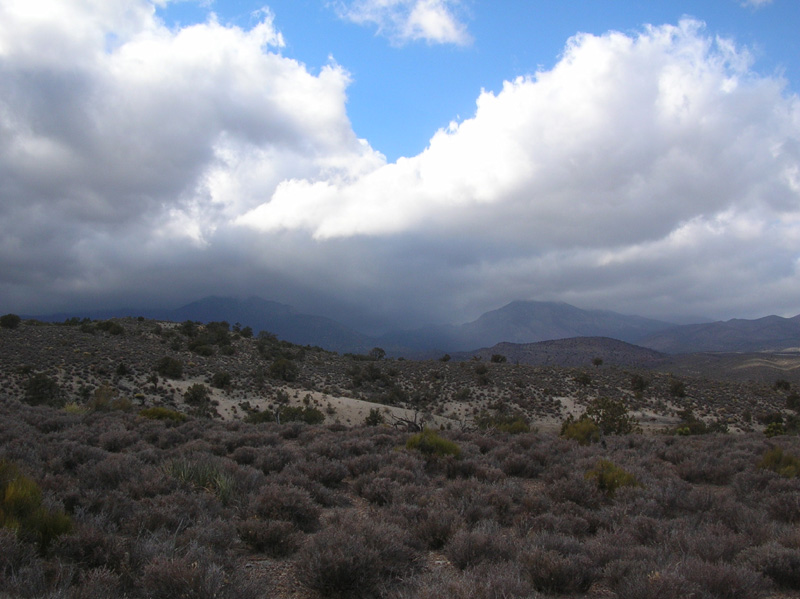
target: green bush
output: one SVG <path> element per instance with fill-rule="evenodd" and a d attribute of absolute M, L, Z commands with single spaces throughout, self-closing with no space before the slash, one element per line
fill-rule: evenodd
<path fill-rule="evenodd" d="M 204 490 L 218 497 L 223 504 L 228 504 L 235 494 L 235 480 L 233 476 L 222 469 L 222 467 L 206 456 L 196 459 L 192 460 L 184 458 L 174 460 L 168 463 L 164 468 L 165 473 L 175 478 L 182 483 L 198 490 Z"/>
<path fill-rule="evenodd" d="M 649 385 L 649 381 L 639 374 L 634 374 L 631 378 L 631 388 L 637 396 L 640 396 L 646 389 Z"/>
<path fill-rule="evenodd" d="M 492 414 L 488 412 L 483 412 L 475 418 L 475 422 L 478 428 L 482 430 L 495 430 L 512 434 L 517 434 L 530 432 L 530 426 L 523 416 L 516 414 Z"/>
<path fill-rule="evenodd" d="M 766 452 L 758 465 L 760 468 L 772 471 L 786 478 L 794 478 L 800 475 L 800 458 L 785 452 L 779 447 L 776 447 Z"/>
<path fill-rule="evenodd" d="M 583 386 L 587 386 L 591 384 L 591 377 L 588 373 L 580 372 L 574 378 L 575 382 Z"/>
<path fill-rule="evenodd" d="M 588 480 L 595 479 L 597 483 L 598 488 L 609 497 L 613 497 L 618 489 L 622 487 L 636 487 L 641 486 L 633 474 L 626 471 L 612 462 L 607 460 L 600 460 L 597 464 L 595 468 L 587 472 L 585 476 Z"/>
<path fill-rule="evenodd" d="M 444 438 L 431 429 L 426 429 L 423 431 L 413 435 L 406 441 L 406 448 L 410 450 L 416 450 L 429 457 L 443 457 L 448 456 L 459 457 L 461 451 L 459 446 L 454 442 Z"/>
<path fill-rule="evenodd" d="M 594 422 L 599 427 L 602 434 L 607 435 L 621 435 L 635 433 L 640 431 L 635 418 L 629 414 L 627 409 L 623 402 L 606 398 L 598 398 L 591 402 L 586 410 L 585 415 Z"/>
<path fill-rule="evenodd" d="M 64 394 L 56 381 L 41 373 L 37 373 L 30 378 L 26 386 L 24 399 L 27 404 L 34 405 L 46 405 L 52 407 L 60 408 L 64 406 L 65 402 Z"/>
<path fill-rule="evenodd" d="M 186 415 L 177 411 L 162 407 L 152 407 L 150 408 L 143 409 L 139 412 L 139 416 L 149 419 L 174 422 L 182 422 L 188 419 Z"/>
<path fill-rule="evenodd" d="M 767 437 L 771 438 L 776 436 L 785 435 L 786 431 L 783 422 L 771 422 L 765 427 L 764 433 Z"/>
<path fill-rule="evenodd" d="M 686 409 L 679 412 L 679 416 L 681 421 L 674 430 L 675 435 L 684 436 L 715 433 L 728 433 L 728 425 L 719 419 L 708 424 L 696 417 L 691 409 Z"/>
<path fill-rule="evenodd" d="M 165 356 L 158 361 L 155 366 L 155 371 L 162 376 L 174 379 L 180 379 L 183 375 L 183 363 L 178 359 L 167 356 Z"/>
<path fill-rule="evenodd" d="M 103 331 L 107 332 L 112 335 L 123 335 L 125 331 L 124 327 L 120 323 L 110 320 L 102 321 L 96 323 L 96 328 Z"/>
<path fill-rule="evenodd" d="M 571 414 L 563 423 L 560 432 L 560 436 L 569 440 L 575 440 L 581 445 L 587 445 L 600 441 L 600 429 L 596 423 L 585 415 L 576 420 Z"/>
<path fill-rule="evenodd" d="M 216 372 L 212 377 L 211 382 L 211 386 L 220 389 L 228 388 L 231 384 L 232 379 L 231 375 L 227 372 Z"/>
<path fill-rule="evenodd" d="M 383 415 L 378 408 L 372 408 L 369 413 L 365 420 L 365 426 L 378 426 L 384 423 L 385 419 Z"/>
<path fill-rule="evenodd" d="M 0 328 L 13 329 L 17 328 L 21 322 L 21 318 L 15 314 L 7 314 L 0 317 Z"/>
<path fill-rule="evenodd" d="M 45 552 L 49 546 L 58 536 L 68 533 L 72 528 L 71 519 L 63 511 L 46 509 L 42 504 L 42 493 L 38 484 L 33 480 L 23 475 L 15 465 L 5 460 L 0 460 L 0 527 L 14 530 L 19 537 L 36 543 L 41 553 Z"/>
<path fill-rule="evenodd" d="M 188 387 L 184 394 L 184 399 L 188 405 L 203 407 L 208 403 L 210 396 L 209 390 L 203 383 L 195 383 Z"/>
<path fill-rule="evenodd" d="M 312 425 L 321 424 L 325 419 L 325 415 L 319 410 L 315 408 L 309 407 L 284 406 L 279 410 L 280 420 L 281 423 L 296 422 L 303 422 Z"/>
<path fill-rule="evenodd" d="M 669 386 L 669 391 L 671 395 L 675 397 L 682 398 L 686 396 L 685 384 L 681 381 L 677 379 L 672 379 Z"/>
<path fill-rule="evenodd" d="M 310 425 L 315 425 L 323 423 L 325 419 L 325 415 L 318 409 L 310 407 L 284 406 L 277 409 L 277 414 L 271 410 L 257 411 L 249 413 L 245 418 L 246 422 L 253 424 L 268 422 L 280 422 L 280 424 L 285 424 L 291 422 L 303 422 Z"/>
<path fill-rule="evenodd" d="M 263 411 L 251 411 L 245 416 L 244 421 L 251 424 L 258 424 L 268 422 L 275 422 L 276 420 L 274 412 L 271 410 L 265 410 Z"/>
<path fill-rule="evenodd" d="M 297 379 L 299 370 L 296 364 L 286 358 L 277 358 L 270 366 L 269 373 L 272 378 L 289 382 L 295 381 Z"/>

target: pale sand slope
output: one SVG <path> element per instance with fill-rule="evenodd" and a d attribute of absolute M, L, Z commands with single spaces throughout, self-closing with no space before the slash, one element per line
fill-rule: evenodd
<path fill-rule="evenodd" d="M 449 402 L 444 416 L 427 412 L 415 413 L 414 410 L 375 403 L 347 397 L 334 396 L 317 391 L 295 389 L 287 386 L 283 389 L 289 396 L 289 406 L 309 406 L 321 410 L 326 417 L 325 424 L 340 423 L 347 426 L 362 425 L 372 409 L 377 409 L 383 416 L 386 424 L 392 424 L 399 419 L 406 419 L 433 428 L 457 429 L 472 423 L 469 417 L 474 402 L 466 401 L 457 406 L 455 402 Z M 246 401 L 252 409 L 264 410 L 275 403 L 274 398 L 254 395 L 243 398 L 232 398 L 224 391 L 206 386 L 211 393 L 211 398 L 217 402 L 216 409 L 223 420 L 243 419 L 247 412 L 240 407 Z M 558 432 L 564 419 L 570 414 L 577 418 L 586 408 L 572 396 L 555 397 L 562 406 L 561 415 L 530 422 L 532 427 L 543 432 Z M 678 418 L 659 415 L 648 410 L 632 413 L 645 431 L 657 431 L 678 423 Z M 199 379 L 171 381 L 174 388 L 182 395 L 192 384 L 205 382 Z"/>

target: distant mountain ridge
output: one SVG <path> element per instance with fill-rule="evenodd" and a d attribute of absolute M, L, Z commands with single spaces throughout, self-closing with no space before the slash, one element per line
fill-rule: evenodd
<path fill-rule="evenodd" d="M 490 346 L 503 342 L 514 343 L 528 343 L 577 337 L 607 337 L 633 343 L 651 334 L 677 325 L 637 316 L 629 316 L 602 310 L 584 310 L 568 304 L 558 302 L 514 301 L 501 308 L 485 313 L 474 321 L 459 325 L 452 325 L 391 333 L 380 338 L 389 345 L 402 346 L 415 350 L 430 350 L 435 348 L 450 351 L 467 351 Z"/>
<path fill-rule="evenodd" d="M 225 321 L 251 327 L 255 332 L 268 331 L 282 339 L 301 345 L 316 345 L 332 351 L 345 352 L 365 352 L 375 346 L 375 340 L 326 317 L 296 312 L 291 306 L 254 296 L 244 299 L 214 296 L 210 296 L 174 309 L 129 309 L 86 311 L 77 311 L 73 313 L 62 313 L 37 317 L 49 321 L 61 321 L 74 316 L 102 319 L 127 316 L 142 316 L 153 319 L 180 322 L 188 320 L 202 322 Z"/>
<path fill-rule="evenodd" d="M 651 368 L 664 361 L 667 356 L 662 353 L 618 340 L 605 337 L 578 337 L 521 344 L 504 342 L 490 347 L 470 352 L 453 354 L 453 359 L 466 359 L 477 357 L 484 361 L 490 361 L 493 355 L 501 355 L 509 362 L 537 366 L 586 367 L 593 367 L 596 359 L 601 360 L 603 365 L 630 368 Z"/>
<path fill-rule="evenodd" d="M 773 315 L 753 320 L 739 319 L 702 324 L 677 326 L 648 336 L 640 341 L 640 345 L 659 351 L 672 354 L 706 352 L 741 352 L 782 351 L 800 348 L 800 314 L 789 319 Z"/>
<path fill-rule="evenodd" d="M 314 345 L 337 352 L 363 353 L 374 347 L 382 347 L 389 355 L 413 358 L 434 358 L 446 353 L 477 351 L 481 348 L 490 348 L 500 343 L 525 344 L 572 338 L 608 338 L 666 353 L 783 351 L 788 348 L 800 348 L 800 315 L 790 318 L 770 316 L 754 320 L 741 319 L 692 325 L 681 325 L 603 310 L 584 310 L 565 303 L 530 301 L 514 301 L 498 309 L 487 312 L 473 321 L 458 325 L 435 325 L 414 330 L 396 331 L 376 337 L 363 334 L 330 318 L 298 312 L 290 306 L 254 296 L 244 299 L 210 296 L 175 309 L 153 310 L 131 309 L 80 311 L 34 317 L 42 320 L 61 321 L 74 316 L 102 319 L 126 316 L 143 316 L 148 318 L 181 322 L 187 320 L 203 322 L 224 321 L 252 327 L 255 332 L 268 331 L 287 341 L 303 345 Z"/>

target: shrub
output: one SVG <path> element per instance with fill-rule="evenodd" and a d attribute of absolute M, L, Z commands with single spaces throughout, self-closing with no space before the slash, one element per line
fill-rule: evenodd
<path fill-rule="evenodd" d="M 490 429 L 513 434 L 517 434 L 530 432 L 530 427 L 527 421 L 523 416 L 514 414 L 492 414 L 488 412 L 484 412 L 475 418 L 475 422 L 479 429 L 484 430 Z"/>
<path fill-rule="evenodd" d="M 0 328 L 10 329 L 14 329 L 18 327 L 21 321 L 21 319 L 18 315 L 14 314 L 7 314 L 0 317 Z"/>
<path fill-rule="evenodd" d="M 682 436 L 696 435 L 714 433 L 727 433 L 728 429 L 727 424 L 720 420 L 715 421 L 708 424 L 696 417 L 691 409 L 680 410 L 679 415 L 681 421 L 674 430 L 675 434 Z"/>
<path fill-rule="evenodd" d="M 642 394 L 646 389 L 649 385 L 649 381 L 639 374 L 634 374 L 631 378 L 631 388 L 637 396 Z"/>
<path fill-rule="evenodd" d="M 783 422 L 770 422 L 766 427 L 764 431 L 765 436 L 769 438 L 787 434 Z"/>
<path fill-rule="evenodd" d="M 231 384 L 231 375 L 227 372 L 216 372 L 213 376 L 211 380 L 211 386 L 220 389 L 228 388 Z"/>
<path fill-rule="evenodd" d="M 184 394 L 184 399 L 187 404 L 200 407 L 207 405 L 210 395 L 208 388 L 203 383 L 195 383 L 188 387 Z"/>
<path fill-rule="evenodd" d="M 42 491 L 35 481 L 23 475 L 15 465 L 5 460 L 0 460 L 0 527 L 14 530 L 21 538 L 30 540 L 36 543 L 41 553 L 45 552 L 53 540 L 72 529 L 71 519 L 62 511 L 49 509 L 42 505 Z"/>
<path fill-rule="evenodd" d="M 787 391 L 787 392 L 791 390 L 791 383 L 784 379 L 779 379 L 775 381 L 772 387 L 774 391 Z"/>
<path fill-rule="evenodd" d="M 596 423 L 603 435 L 622 435 L 640 432 L 639 428 L 634 417 L 629 414 L 627 409 L 622 401 L 605 398 L 598 398 L 590 403 L 586 410 L 585 415 Z"/>
<path fill-rule="evenodd" d="M 671 395 L 675 397 L 682 398 L 686 396 L 685 384 L 681 381 L 677 379 L 671 379 L 669 386 L 669 391 Z"/>
<path fill-rule="evenodd" d="M 446 508 L 432 510 L 423 510 L 415 520 L 413 530 L 414 536 L 422 542 L 429 549 L 438 550 L 445 546 L 457 530 L 461 521 L 460 517 L 454 510 Z"/>
<path fill-rule="evenodd" d="M 282 357 L 275 360 L 270 366 L 269 373 L 272 378 L 289 382 L 295 381 L 298 376 L 299 370 L 296 364 L 284 357 Z"/>
<path fill-rule="evenodd" d="M 498 562 L 514 560 L 516 553 L 512 540 L 502 534 L 497 523 L 486 523 L 471 530 L 460 530 L 453 536 L 444 548 L 444 552 L 453 564 L 461 570 L 471 567 L 483 562 Z"/>
<path fill-rule="evenodd" d="M 758 547 L 754 547 L 744 551 L 740 559 L 754 569 L 770 579 L 781 588 L 800 590 L 800 550 L 781 546 L 774 541 Z"/>
<path fill-rule="evenodd" d="M 641 486 L 636 479 L 634 475 L 626 471 L 612 462 L 607 460 L 600 460 L 597 464 L 595 468 L 587 472 L 585 476 L 588 480 L 596 479 L 598 488 L 609 497 L 613 497 L 618 489 L 622 487 L 636 487 Z"/>
<path fill-rule="evenodd" d="M 178 359 L 167 356 L 165 356 L 158 361 L 155 366 L 155 371 L 162 376 L 174 379 L 180 379 L 183 375 L 183 363 Z"/>
<path fill-rule="evenodd" d="M 591 384 L 591 377 L 588 373 L 580 372 L 574 378 L 575 382 L 583 386 L 587 386 Z"/>
<path fill-rule="evenodd" d="M 249 519 L 239 524 L 238 531 L 240 538 L 255 551 L 277 558 L 288 556 L 296 552 L 300 545 L 300 536 L 291 523 L 282 521 L 265 521 L 257 519 Z"/>
<path fill-rule="evenodd" d="M 185 421 L 188 417 L 184 414 L 177 411 L 162 407 L 149 407 L 151 408 L 146 408 L 139 411 L 139 416 L 149 419 L 173 422 L 177 423 Z"/>
<path fill-rule="evenodd" d="M 221 565 L 210 561 L 205 557 L 197 559 L 191 556 L 168 558 L 159 555 L 143 568 L 141 584 L 147 599 L 169 599 L 180 598 L 205 599 L 252 599 L 260 595 L 254 583 L 244 581 L 239 575 L 228 576 Z"/>
<path fill-rule="evenodd" d="M 289 522 L 302 532 L 314 532 L 319 526 L 320 510 L 311 497 L 308 491 L 292 485 L 280 485 L 276 483 L 269 483 L 262 488 L 259 493 L 251 502 L 251 508 L 256 515 L 264 520 L 277 520 Z"/>
<path fill-rule="evenodd" d="M 110 333 L 112 335 L 123 335 L 125 331 L 124 327 L 120 323 L 110 320 L 105 321 L 101 321 L 96 324 L 96 328 L 103 331 Z"/>
<path fill-rule="evenodd" d="M 409 545 L 409 540 L 404 531 L 394 526 L 378 522 L 349 519 L 336 523 L 312 537 L 298 554 L 296 564 L 298 579 L 304 586 L 319 593 L 324 597 L 343 598 L 369 598 L 382 596 L 389 585 L 413 571 L 417 565 L 418 555 Z"/>
<path fill-rule="evenodd" d="M 384 423 L 385 419 L 383 415 L 378 408 L 372 408 L 369 413 L 365 420 L 364 424 L 367 426 L 378 426 Z"/>
<path fill-rule="evenodd" d="M 311 407 L 283 406 L 278 412 L 281 423 L 298 422 L 303 422 L 310 425 L 314 425 L 321 424 L 325 419 L 325 415 L 319 409 Z"/>
<path fill-rule="evenodd" d="M 569 440 L 575 440 L 581 445 L 588 445 L 600 441 L 600 429 L 596 423 L 585 415 L 576 420 L 571 414 L 562 424 L 560 436 Z"/>
<path fill-rule="evenodd" d="M 245 416 L 244 421 L 251 424 L 257 424 L 271 422 L 275 422 L 276 420 L 274 412 L 271 410 L 264 410 L 262 411 L 251 411 Z"/>
<path fill-rule="evenodd" d="M 459 457 L 461 452 L 459 446 L 454 442 L 444 438 L 431 429 L 426 429 L 423 431 L 413 435 L 406 441 L 406 448 L 410 450 L 416 450 L 428 457 L 441 457 L 448 456 Z"/>
<path fill-rule="evenodd" d="M 800 475 L 800 458 L 788 453 L 784 453 L 781 447 L 776 446 L 765 453 L 758 465 L 760 468 L 772 471 L 786 478 L 793 478 Z"/>
<path fill-rule="evenodd" d="M 589 561 L 585 556 L 575 555 L 566 556 L 555 550 L 541 547 L 534 547 L 523 555 L 522 560 L 523 566 L 534 588 L 538 591 L 550 594 L 584 593 L 588 590 L 593 580 Z"/>
<path fill-rule="evenodd" d="M 30 378 L 26 386 L 24 398 L 26 403 L 33 405 L 45 405 L 58 408 L 63 407 L 65 403 L 64 395 L 60 387 L 56 381 L 41 373 L 37 373 Z"/>
<path fill-rule="evenodd" d="M 492 354 L 490 361 L 493 363 L 506 363 L 507 359 L 505 355 L 499 354 Z"/>
<path fill-rule="evenodd" d="M 191 460 L 184 458 L 174 460 L 166 464 L 164 468 L 165 473 L 175 478 L 184 484 L 196 489 L 204 490 L 216 496 L 224 504 L 228 504 L 234 496 L 236 491 L 236 485 L 234 477 L 223 469 L 220 465 L 206 456 Z"/>

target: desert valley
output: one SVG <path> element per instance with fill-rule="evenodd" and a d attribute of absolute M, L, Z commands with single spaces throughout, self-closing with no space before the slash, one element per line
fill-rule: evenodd
<path fill-rule="evenodd" d="M 523 344 L 503 343 L 484 349 L 416 360 L 390 356 L 381 348 L 341 354 L 310 345 L 296 345 L 237 322 L 164 321 L 138 317 L 48 323 L 5 316 L 0 331 L 3 495 L 0 564 L 2 591 L 8 597 L 465 597 L 793 597 L 800 589 L 800 478 L 798 356 L 792 352 L 666 354 L 606 337 L 579 337 Z"/>

